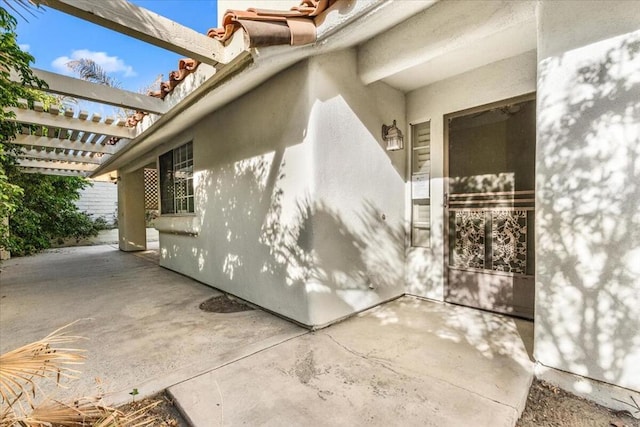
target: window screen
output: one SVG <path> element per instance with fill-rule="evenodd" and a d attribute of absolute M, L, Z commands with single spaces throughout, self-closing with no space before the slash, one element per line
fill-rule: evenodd
<path fill-rule="evenodd" d="M 160 156 L 159 160 L 160 180 L 161 210 L 161 214 L 173 214 L 194 213 L 193 167 L 193 144 L 190 142 Z"/>

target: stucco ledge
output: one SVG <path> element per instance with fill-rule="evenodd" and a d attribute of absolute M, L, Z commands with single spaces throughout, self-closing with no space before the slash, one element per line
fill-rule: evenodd
<path fill-rule="evenodd" d="M 162 233 L 178 234 L 183 235 L 196 236 L 199 234 L 201 226 L 200 218 L 197 216 L 193 216 L 162 216 L 154 220 L 154 228 Z"/>

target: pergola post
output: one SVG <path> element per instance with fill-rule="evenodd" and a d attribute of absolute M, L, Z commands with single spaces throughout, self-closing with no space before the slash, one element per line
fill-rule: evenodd
<path fill-rule="evenodd" d="M 118 172 L 118 213 L 119 249 L 123 251 L 137 251 L 146 250 L 145 196 L 144 189 L 144 169 L 142 168 L 133 172 L 127 173 Z"/>

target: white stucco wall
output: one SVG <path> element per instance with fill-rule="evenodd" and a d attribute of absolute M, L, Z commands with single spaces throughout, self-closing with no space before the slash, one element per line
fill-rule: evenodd
<path fill-rule="evenodd" d="M 184 217 L 163 216 L 155 222 L 160 231 L 161 265 L 187 275 L 307 325 L 320 326 L 403 293 L 404 261 L 404 154 L 388 155 L 381 145 L 380 127 L 394 119 L 404 127 L 404 95 L 382 83 L 366 88 L 357 80 L 355 51 L 351 50 L 303 62 L 281 73 L 253 91 L 211 115 L 156 151 L 157 155 L 193 139 L 196 195 L 196 215 Z M 197 235 L 179 234 L 183 230 Z"/>
<path fill-rule="evenodd" d="M 96 181 L 92 180 L 92 185 L 87 187 L 79 192 L 80 197 L 75 203 L 79 210 L 88 214 L 95 218 L 103 217 L 109 224 L 113 224 L 117 216 L 118 201 L 117 196 L 117 186 L 112 182 Z"/>
<path fill-rule="evenodd" d="M 366 83 L 382 80 L 391 85 L 407 92 L 464 72 L 536 49 L 536 21 L 535 16 L 536 2 L 531 0 L 457 0 L 453 1 L 439 1 L 429 8 L 416 14 L 392 29 L 381 33 L 359 47 L 358 67 L 361 78 Z M 393 7 L 403 7 L 406 2 L 400 2 Z"/>
<path fill-rule="evenodd" d="M 640 3 L 624 1 L 590 2 L 564 2 L 542 1 L 538 16 L 539 41 L 538 84 L 537 217 L 536 239 L 537 253 L 536 284 L 535 355 L 537 361 L 547 366 L 640 391 L 640 218 L 640 62 Z"/>
<path fill-rule="evenodd" d="M 294 267 L 287 262 L 297 248 L 312 237 L 310 231 L 301 227 L 299 204 L 309 197 L 311 171 L 311 144 L 308 139 L 309 102 L 308 98 L 307 65 L 303 63 L 289 69 L 270 80 L 268 85 L 263 85 L 211 115 L 164 146 L 156 150 L 158 155 L 193 139 L 195 176 L 196 215 L 192 217 L 162 217 L 155 222 L 160 229 L 160 264 L 177 271 L 303 323 L 309 322 L 305 282 Z M 169 234 L 162 230 L 198 231 L 196 236 Z"/>
<path fill-rule="evenodd" d="M 412 248 L 408 249 L 406 287 L 407 293 L 437 300 L 444 300 L 444 280 L 443 276 L 444 258 L 444 210 L 443 206 L 444 184 L 443 178 L 444 166 L 444 115 L 462 110 L 535 92 L 536 86 L 536 54 L 534 50 L 515 57 L 505 59 L 407 93 L 407 122 L 415 124 L 431 120 L 431 248 Z M 407 221 L 410 220 L 410 202 L 407 197 Z"/>
<path fill-rule="evenodd" d="M 405 130 L 405 99 L 402 93 L 381 82 L 365 87 L 358 77 L 355 50 L 347 50 L 310 59 L 310 82 L 312 107 L 308 134 L 313 142 L 313 171 L 314 203 L 311 223 L 314 235 L 314 277 L 308 288 L 311 320 L 313 324 L 321 325 L 404 293 L 403 288 L 405 239 L 404 224 L 404 202 L 405 150 L 388 153 L 382 143 L 381 128 L 383 123 L 390 125 L 395 118 L 399 128 Z"/>

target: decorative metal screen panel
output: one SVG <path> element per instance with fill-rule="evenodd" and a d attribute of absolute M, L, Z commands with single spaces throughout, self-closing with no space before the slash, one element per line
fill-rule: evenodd
<path fill-rule="evenodd" d="M 517 274 L 526 275 L 528 266 L 528 224 L 529 216 L 535 212 L 531 209 L 504 208 L 472 209 L 467 208 L 453 211 L 453 236 L 455 240 L 451 254 L 451 267 L 503 272 Z"/>
<path fill-rule="evenodd" d="M 526 274 L 527 254 L 527 211 L 521 210 L 513 210 L 509 211 L 492 211 L 492 270 L 522 274 Z"/>
<path fill-rule="evenodd" d="M 470 268 L 483 269 L 485 266 L 485 213 L 481 210 L 471 210 L 467 211 L 455 211 L 455 243 L 453 255 L 453 266 L 461 268 Z"/>
<path fill-rule="evenodd" d="M 156 169 L 144 169 L 144 180 L 145 202 L 145 209 L 150 210 L 157 210 L 159 205 L 158 196 L 158 174 Z"/>

